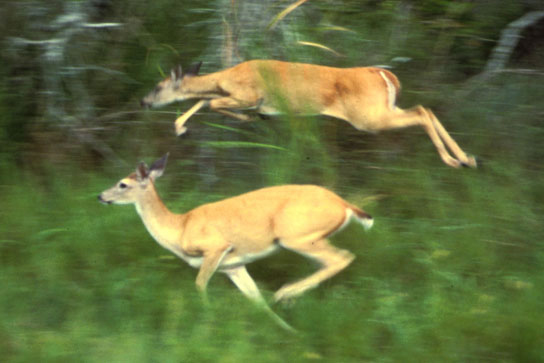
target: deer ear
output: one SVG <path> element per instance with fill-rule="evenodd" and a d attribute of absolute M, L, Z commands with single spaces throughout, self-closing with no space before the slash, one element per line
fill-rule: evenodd
<path fill-rule="evenodd" d="M 145 162 L 140 162 L 136 170 L 136 176 L 138 181 L 141 182 L 148 178 L 149 174 L 147 164 L 146 166 Z"/>
<path fill-rule="evenodd" d="M 163 173 L 166 166 L 167 161 L 169 154 L 170 153 L 166 153 L 163 157 L 157 160 L 153 163 L 149 169 L 149 175 L 152 180 L 154 180 L 160 177 Z"/>
<path fill-rule="evenodd" d="M 182 74 L 182 69 L 181 65 L 178 65 L 178 66 L 172 69 L 171 72 L 171 79 L 174 81 L 176 81 L 182 78 L 183 72 Z"/>
<path fill-rule="evenodd" d="M 201 67 L 202 63 L 202 61 L 201 61 L 197 63 L 193 65 L 192 65 L 186 73 L 185 76 L 194 76 L 198 75 L 200 67 Z"/>

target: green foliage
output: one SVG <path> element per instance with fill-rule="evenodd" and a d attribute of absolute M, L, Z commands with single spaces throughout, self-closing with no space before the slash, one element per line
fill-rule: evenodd
<path fill-rule="evenodd" d="M 339 183 L 335 189 L 352 201 L 358 198 L 356 194 L 388 193 L 383 199 L 364 206 L 377 218 L 375 228 L 366 234 L 355 224 L 333 238 L 335 243 L 353 251 L 359 256 L 346 271 L 299 299 L 292 307 L 273 307 L 302 333 L 298 336 L 287 335 L 250 303 L 220 274 L 213 278 L 210 286 L 211 308 L 204 310 L 194 288 L 195 271 L 159 247 L 146 232 L 132 207 L 100 205 L 94 196 L 116 181 L 91 173 L 55 169 L 43 184 L 16 169 L 10 171 L 13 182 L 3 181 L 2 238 L 0 242 L 2 298 L 0 302 L 1 355 L 8 360 L 87 360 L 236 361 L 258 357 L 262 361 L 318 359 L 349 361 L 374 360 L 397 361 L 408 355 L 419 361 L 454 361 L 500 359 L 507 361 L 536 360 L 542 352 L 540 324 L 543 256 L 540 220 L 543 211 L 535 206 L 534 191 L 540 183 L 525 177 L 525 169 L 500 156 L 482 170 L 452 170 L 439 164 L 436 154 L 429 159 L 410 154 L 410 168 L 400 166 L 409 159 L 388 162 L 360 173 L 358 186 Z M 285 253 L 250 266 L 250 271 L 268 296 L 283 283 L 305 275 L 313 269 L 301 258 Z M 174 197 L 179 188 L 179 169 L 173 161 L 158 186 L 169 207 L 180 212 L 211 198 L 198 192 Z M 282 161 L 276 160 L 276 170 L 292 167 L 287 153 L 272 149 L 283 154 Z M 230 196 L 231 192 L 210 197 L 215 200 Z"/>
<path fill-rule="evenodd" d="M 174 138 L 172 121 L 189 106 L 185 103 L 155 111 L 137 112 L 137 102 L 176 62 L 186 66 L 203 58 L 203 72 L 217 70 L 221 64 L 217 39 L 223 19 L 232 20 L 221 2 L 163 0 L 148 2 L 118 1 L 109 3 L 102 15 L 89 11 L 89 21 L 123 22 L 123 28 L 97 31 L 87 29 L 72 40 L 61 65 L 49 72 L 42 47 L 15 46 L 11 38 L 45 39 L 52 34 L 35 31 L 58 17 L 68 1 L 1 4 L 6 20 L 0 30 L 6 41 L 0 80 L 0 287 L 0 355 L 3 361 L 143 361 L 177 362 L 302 361 L 361 362 L 538 361 L 543 355 L 542 304 L 544 292 L 543 208 L 542 87 L 540 69 L 527 74 L 512 72 L 497 74 L 483 84 L 464 84 L 465 76 L 479 72 L 502 27 L 524 11 L 518 3 L 447 1 L 308 1 L 281 19 L 273 30 L 254 30 L 252 39 L 239 32 L 242 56 L 265 56 L 343 66 L 391 63 L 393 57 L 410 57 L 410 63 L 395 63 L 404 87 L 402 105 L 429 104 L 462 147 L 480 158 L 479 170 L 453 170 L 443 165 L 423 130 L 402 130 L 376 135 L 364 134 L 337 120 L 286 115 L 252 123 L 241 123 L 204 110 L 189 120 L 189 134 Z M 345 271 L 297 300 L 293 305 L 272 307 L 301 333 L 295 337 L 286 333 L 250 303 L 220 273 L 210 281 L 211 308 L 203 308 L 194 287 L 195 271 L 152 241 L 132 207 L 99 205 L 95 196 L 131 171 L 139 160 L 151 161 L 169 150 L 169 166 L 157 186 L 167 206 L 178 212 L 267 185 L 290 183 L 321 183 L 369 211 L 377 221 L 367 234 L 355 223 L 331 238 L 335 244 L 353 251 L 358 257 Z M 309 274 L 315 268 L 300 256 L 285 252 L 248 266 L 267 299 L 283 284 Z M 51 75 L 59 81 L 59 98 L 46 98 Z M 326 46 L 343 55 L 301 44 L 298 40 Z M 292 2 L 278 2 L 267 22 Z M 47 111 L 51 105 L 62 111 L 57 118 Z"/>

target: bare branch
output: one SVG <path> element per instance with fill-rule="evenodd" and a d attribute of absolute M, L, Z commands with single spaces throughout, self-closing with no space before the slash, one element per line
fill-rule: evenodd
<path fill-rule="evenodd" d="M 83 23 L 82 26 L 88 28 L 105 28 L 120 27 L 124 25 L 123 23 Z"/>
<path fill-rule="evenodd" d="M 534 11 L 528 13 L 511 23 L 501 32 L 501 36 L 497 45 L 493 50 L 491 55 L 487 63 L 483 73 L 486 73 L 499 70 L 505 67 L 521 37 L 521 33 L 527 28 L 539 22 L 544 16 L 544 11 Z"/>

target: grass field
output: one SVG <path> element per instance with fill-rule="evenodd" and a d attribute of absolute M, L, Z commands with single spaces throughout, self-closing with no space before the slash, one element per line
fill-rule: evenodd
<path fill-rule="evenodd" d="M 374 228 L 366 233 L 355 223 L 332 238 L 334 243 L 355 253 L 358 257 L 346 270 L 288 306 L 272 306 L 275 311 L 301 332 L 294 336 L 278 328 L 265 314 L 253 307 L 223 275 L 215 275 L 209 284 L 210 309 L 203 308 L 193 283 L 197 272 L 156 244 L 146 232 L 133 207 L 99 205 L 95 197 L 131 170 L 131 166 L 117 174 L 100 167 L 92 170 L 77 167 L 75 163 L 53 167 L 45 174 L 35 175 L 6 162 L 2 165 L 0 223 L 0 356 L 2 361 L 169 362 L 313 361 L 350 362 L 538 362 L 544 357 L 543 303 L 544 299 L 544 273 L 541 143 L 544 129 L 539 119 L 543 112 L 535 98 L 542 87 L 535 85 L 532 93 L 522 94 L 506 85 L 475 99 L 462 110 L 449 112 L 450 125 L 466 134 L 455 135 L 463 146 L 483 159 L 482 167 L 476 170 L 454 170 L 443 165 L 422 131 L 402 136 L 367 138 L 374 146 L 384 141 L 390 148 L 398 138 L 403 152 L 395 157 L 377 152 L 365 160 L 360 149 L 344 155 L 341 150 L 316 156 L 314 165 L 304 160 L 304 155 L 263 148 L 255 158 L 257 181 L 247 178 L 232 179 L 241 170 L 229 166 L 228 159 L 218 158 L 232 174 L 224 187 L 211 194 L 193 180 L 191 172 L 172 161 L 157 186 L 169 208 L 180 212 L 207 201 L 216 200 L 267 184 L 317 175 L 342 196 L 361 205 L 376 218 Z M 310 273 L 314 267 L 302 258 L 285 251 L 248 267 L 267 298 L 282 284 Z M 321 148 L 310 142 L 298 146 L 313 152 Z M 526 87 L 531 80 L 518 80 L 518 86 Z M 283 149 L 296 147 L 286 140 Z M 147 162 L 160 155 L 147 155 Z"/>

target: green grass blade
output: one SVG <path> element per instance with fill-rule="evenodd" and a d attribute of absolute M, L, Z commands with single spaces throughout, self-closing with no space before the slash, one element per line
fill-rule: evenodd
<path fill-rule="evenodd" d="M 284 151 L 288 151 L 284 148 L 279 146 L 269 144 L 261 143 L 250 142 L 240 141 L 207 141 L 203 144 L 210 147 L 223 148 L 263 148 L 279 150 Z"/>
<path fill-rule="evenodd" d="M 244 135 L 249 136 L 254 136 L 254 134 L 250 132 L 236 128 L 220 124 L 204 121 L 199 121 L 202 123 L 208 126 L 214 127 L 220 129 L 233 132 Z"/>

